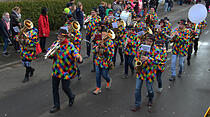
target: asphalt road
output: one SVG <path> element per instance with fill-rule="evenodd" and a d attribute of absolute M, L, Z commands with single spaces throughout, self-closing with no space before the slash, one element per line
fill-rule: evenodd
<path fill-rule="evenodd" d="M 53 104 L 52 97 L 51 79 L 50 75 L 52 62 L 49 60 L 45 60 L 41 58 L 32 63 L 36 70 L 34 77 L 30 79 L 30 83 L 22 84 L 21 82 L 24 76 L 25 71 L 21 64 L 13 65 L 0 70 L 0 113 L 0 117 L 65 117 L 69 116 L 78 117 L 82 117 L 86 116 L 93 117 L 167 117 L 202 117 L 207 109 L 210 105 L 210 82 L 209 78 L 210 72 L 210 52 L 209 54 L 210 46 L 209 32 L 209 25 L 202 35 L 199 51 L 197 56 L 192 55 L 192 63 L 190 67 L 185 64 L 184 74 L 183 74 L 182 78 L 178 78 L 174 83 L 170 83 L 167 78 L 170 78 L 170 67 L 171 61 L 169 56 L 166 70 L 162 76 L 164 89 L 161 94 L 155 93 L 154 104 L 153 103 L 152 113 L 148 113 L 146 104 L 147 104 L 146 89 L 145 85 L 143 86 L 141 110 L 135 113 L 129 110 L 134 104 L 135 76 L 129 75 L 129 79 L 121 79 L 125 67 L 119 65 L 119 56 L 115 69 L 110 72 L 110 75 L 113 80 L 112 87 L 111 89 L 105 89 L 105 82 L 103 82 L 102 89 L 102 94 L 96 96 L 92 94 L 92 90 L 96 87 L 95 74 L 90 72 L 92 66 L 91 63 L 91 59 L 86 59 L 84 64 L 79 65 L 82 73 L 82 80 L 72 79 L 71 86 L 72 90 L 76 95 L 75 103 L 73 107 L 68 107 L 68 99 L 62 90 L 60 90 L 61 102 L 61 111 L 54 114 L 49 114 L 49 110 Z M 178 21 L 182 18 L 186 18 L 189 6 L 184 6 L 176 11 L 168 14 L 164 14 L 161 16 L 167 15 L 175 28 Z M 154 89 L 157 90 L 157 84 L 155 81 L 154 85 Z M 85 49 L 81 54 L 85 55 Z M 207 22 L 210 21 L 208 17 Z"/>

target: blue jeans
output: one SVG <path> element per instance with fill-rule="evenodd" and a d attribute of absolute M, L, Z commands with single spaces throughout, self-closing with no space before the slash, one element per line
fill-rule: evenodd
<path fill-rule="evenodd" d="M 108 69 L 104 69 L 96 65 L 95 64 L 96 72 L 96 83 L 98 88 L 101 88 L 101 74 L 103 77 L 106 81 L 106 82 L 110 82 L 110 78 L 108 74 L 109 69 L 108 71 Z"/>
<path fill-rule="evenodd" d="M 6 53 L 7 52 L 8 42 L 8 38 L 6 37 L 2 37 L 4 42 L 3 51 L 3 53 Z"/>
<path fill-rule="evenodd" d="M 125 74 L 128 75 L 128 66 L 130 66 L 132 73 L 134 71 L 134 67 L 133 63 L 134 57 L 133 55 L 128 55 L 124 54 L 125 58 Z"/>
<path fill-rule="evenodd" d="M 164 7 L 164 11 L 167 12 L 168 10 L 168 5 L 170 4 L 166 3 L 165 3 Z"/>
<path fill-rule="evenodd" d="M 180 66 L 179 73 L 181 74 L 183 70 L 184 66 L 184 60 L 185 56 L 175 55 L 172 55 L 172 59 L 171 68 L 172 76 L 176 76 L 176 61 L 178 56 L 179 56 L 179 68 Z"/>
<path fill-rule="evenodd" d="M 136 82 L 135 97 L 135 105 L 136 107 L 140 107 L 141 101 L 141 91 L 143 83 L 143 80 L 138 78 L 137 80 L 136 78 Z M 148 93 L 149 98 L 149 102 L 152 102 L 152 100 L 154 96 L 153 86 L 153 82 L 150 82 L 146 81 L 146 86 Z"/>
<path fill-rule="evenodd" d="M 161 70 L 157 70 L 157 76 L 158 88 L 162 88 L 162 79 L 161 78 L 162 74 Z"/>

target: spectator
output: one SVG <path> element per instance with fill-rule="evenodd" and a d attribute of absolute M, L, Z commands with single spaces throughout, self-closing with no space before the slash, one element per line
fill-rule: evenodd
<path fill-rule="evenodd" d="M 169 0 L 168 11 L 171 11 L 171 9 L 173 6 L 173 0 Z"/>
<path fill-rule="evenodd" d="M 165 0 L 164 11 L 167 12 L 168 12 L 169 4 L 169 0 Z"/>
<path fill-rule="evenodd" d="M 46 38 L 49 37 L 50 30 L 49 25 L 48 16 L 47 14 L 48 12 L 46 7 L 43 7 L 41 10 L 41 14 L 38 21 L 39 31 L 40 45 L 43 53 L 44 53 L 46 52 L 45 47 L 46 42 Z"/>
<path fill-rule="evenodd" d="M 72 15 L 75 20 L 77 19 L 76 16 L 76 5 L 73 4 L 70 10 L 71 10 Z"/>
<path fill-rule="evenodd" d="M 21 11 L 19 7 L 14 7 L 12 10 L 10 17 L 11 19 L 11 25 L 12 37 L 15 37 L 20 32 L 21 24 Z M 18 42 L 14 39 L 12 39 L 12 42 L 16 51 L 19 52 L 20 50 L 19 51 L 19 46 Z"/>
<path fill-rule="evenodd" d="M 75 2 L 75 0 L 70 0 L 66 5 L 67 9 L 70 5 L 71 7 Z"/>
<path fill-rule="evenodd" d="M 110 10 L 114 10 L 111 8 L 111 4 L 108 4 L 106 11 L 106 16 L 108 16 Z"/>
<path fill-rule="evenodd" d="M 77 5 L 76 14 L 76 18 L 79 23 L 81 28 L 80 27 L 80 32 L 82 30 L 83 26 L 84 19 L 84 15 L 83 6 L 81 2 L 78 2 Z"/>
<path fill-rule="evenodd" d="M 116 12 L 118 10 L 122 11 L 122 8 L 118 0 L 114 0 L 116 1 L 112 4 L 112 9 Z"/>
<path fill-rule="evenodd" d="M 106 15 L 106 3 L 102 1 L 101 4 L 101 6 L 100 4 L 98 8 L 99 14 L 99 16 L 102 18 L 100 19 L 104 19 L 104 18 Z"/>
<path fill-rule="evenodd" d="M 209 13 L 210 8 L 209 10 L 210 0 L 205 0 L 207 10 Z"/>
<path fill-rule="evenodd" d="M 143 16 L 145 16 L 147 12 L 148 6 L 148 1 L 146 0 L 141 1 L 143 2 Z"/>
<path fill-rule="evenodd" d="M 10 28 L 11 30 L 10 26 L 11 28 L 10 23 L 10 16 L 8 12 L 5 12 L 5 14 L 4 12 L 1 20 L 0 23 L 0 34 L 2 37 L 4 42 L 3 51 L 3 55 L 5 56 L 9 56 L 9 52 L 8 54 L 7 50 L 9 39 L 11 35 Z"/>

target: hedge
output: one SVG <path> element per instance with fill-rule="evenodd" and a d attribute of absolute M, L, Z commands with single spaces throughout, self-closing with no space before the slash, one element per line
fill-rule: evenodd
<path fill-rule="evenodd" d="M 8 12 L 10 13 L 12 8 L 16 7 L 14 6 L 19 6 L 21 9 L 22 18 L 23 20 L 27 18 L 33 19 L 32 20 L 36 28 L 38 25 L 38 20 L 40 13 L 42 7 L 47 7 L 49 12 L 48 13 L 50 26 L 51 30 L 55 30 L 59 28 L 64 23 L 61 18 L 63 15 L 63 10 L 65 7 L 67 2 L 71 1 L 69 0 L 21 0 L 23 1 L 13 2 L 15 1 L 7 2 L 0 2 L 0 15 L 4 13 L 4 12 Z M 90 14 L 90 12 L 93 7 L 97 7 L 100 4 L 101 0 L 80 0 L 76 0 L 76 3 L 79 1 L 83 3 L 85 14 Z M 114 0 L 102 0 L 107 2 L 111 2 Z"/>

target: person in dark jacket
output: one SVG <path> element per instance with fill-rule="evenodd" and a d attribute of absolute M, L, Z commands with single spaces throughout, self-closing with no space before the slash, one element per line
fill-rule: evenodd
<path fill-rule="evenodd" d="M 11 21 L 11 25 L 12 37 L 14 38 L 17 34 L 18 36 L 19 31 L 20 33 L 21 23 L 21 9 L 18 7 L 14 7 L 12 10 L 10 17 Z M 17 41 L 15 39 L 11 39 L 12 42 L 16 51 L 19 52 L 20 50 L 19 49 L 19 45 Z"/>
<path fill-rule="evenodd" d="M 8 12 L 5 12 L 3 15 L 1 20 L 0 21 L 0 34 L 2 37 L 4 42 L 3 51 L 3 55 L 5 56 L 9 56 L 9 52 L 8 54 L 7 50 L 9 39 L 11 35 L 10 28 L 11 30 L 10 20 L 10 16 Z"/>
<path fill-rule="evenodd" d="M 45 48 L 46 38 L 49 37 L 50 30 L 49 25 L 48 17 L 47 12 L 48 12 L 46 7 L 43 7 L 41 10 L 41 14 L 38 21 L 39 31 L 40 45 L 43 53 L 47 52 L 46 51 Z"/>
<path fill-rule="evenodd" d="M 83 27 L 84 17 L 83 6 L 81 2 L 78 2 L 77 5 L 76 14 L 76 18 L 80 25 L 80 31 L 81 31 Z"/>

